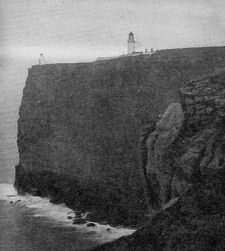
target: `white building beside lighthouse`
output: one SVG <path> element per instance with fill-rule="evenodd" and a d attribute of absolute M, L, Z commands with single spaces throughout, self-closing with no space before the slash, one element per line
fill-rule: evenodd
<path fill-rule="evenodd" d="M 134 35 L 131 31 L 128 36 L 128 40 L 127 43 L 128 41 L 127 53 L 128 55 L 134 53 L 135 51 L 135 44 Z"/>

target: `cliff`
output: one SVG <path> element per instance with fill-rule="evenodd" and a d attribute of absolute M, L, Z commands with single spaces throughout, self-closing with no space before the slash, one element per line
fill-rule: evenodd
<path fill-rule="evenodd" d="M 152 177 L 155 176 L 154 186 L 152 186 L 155 196 L 154 201 L 158 208 L 161 206 L 161 211 L 151 218 L 147 224 L 128 237 L 124 237 L 110 244 L 106 244 L 95 250 L 136 250 L 224 250 L 225 248 L 225 155 L 225 69 L 214 74 L 189 83 L 186 87 L 182 88 L 180 92 L 181 98 L 181 103 L 176 103 L 170 104 L 166 111 L 149 134 L 146 144 L 149 152 L 146 167 L 147 177 L 148 183 L 153 184 Z"/>
<path fill-rule="evenodd" d="M 172 197 L 171 192 L 163 202 L 159 195 L 163 190 L 160 185 L 156 184 L 154 189 L 146 189 L 145 183 L 152 185 L 147 175 L 153 173 L 151 168 L 146 168 L 144 164 L 149 159 L 141 157 L 141 169 L 140 165 L 140 155 L 147 155 L 145 151 L 140 154 L 139 143 L 141 135 L 147 130 L 147 137 L 156 129 L 153 121 L 157 121 L 159 114 L 163 113 L 170 103 L 180 103 L 179 89 L 187 84 L 189 79 L 194 79 L 206 74 L 211 73 L 217 69 L 225 66 L 225 47 L 216 48 L 197 48 L 159 51 L 150 56 L 140 56 L 88 63 L 72 64 L 61 64 L 34 66 L 29 70 L 19 114 L 18 131 L 19 164 L 16 168 L 16 176 L 15 185 L 20 193 L 27 192 L 44 196 L 50 196 L 56 202 L 65 202 L 69 207 L 85 210 L 91 210 L 103 218 L 115 223 L 134 224 L 142 221 L 148 207 L 154 205 L 157 210 Z M 167 185 L 172 188 L 176 196 L 182 192 L 169 181 Z M 181 181 L 186 183 L 186 178 L 182 175 Z M 175 179 L 173 175 L 169 174 L 171 178 Z M 190 124 L 190 129 L 195 125 Z M 151 193 L 156 190 L 156 195 Z M 152 123 L 152 128 L 148 128 Z"/>

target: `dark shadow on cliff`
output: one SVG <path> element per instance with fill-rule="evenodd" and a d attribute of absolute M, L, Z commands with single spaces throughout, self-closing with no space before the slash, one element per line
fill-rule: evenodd
<path fill-rule="evenodd" d="M 102 183 L 92 180 L 88 180 L 81 184 L 71 176 L 67 175 L 63 175 L 59 173 L 55 173 L 51 171 L 40 171 L 36 170 L 28 171 L 24 171 L 22 167 L 16 166 L 16 181 L 14 185 L 17 189 L 19 194 L 29 193 L 35 196 L 50 197 L 50 202 L 58 204 L 63 202 L 72 209 L 83 211 L 91 211 L 91 213 L 88 217 L 88 220 L 102 222 L 106 223 L 107 222 L 113 225 L 123 224 L 124 225 L 135 226 L 145 221 L 145 215 L 146 209 L 140 201 L 130 201 L 124 198 L 124 193 L 121 193 L 121 187 L 113 185 L 109 186 L 105 185 L 105 187 Z M 133 195 L 139 197 L 143 194 L 142 186 L 140 186 L 139 193 Z M 136 187 L 135 192 L 137 193 L 138 189 Z"/>
<path fill-rule="evenodd" d="M 133 251 L 144 250 L 149 251 L 154 250 L 193 250 L 191 251 L 200 250 L 198 251 L 224 250 L 225 246 L 225 192 L 225 170 L 221 169 L 216 174 L 203 178 L 201 183 L 198 183 L 190 188 L 184 195 L 179 198 L 178 202 L 166 210 L 159 213 L 147 224 L 128 237 L 123 237 L 112 243 L 105 244 L 101 247 L 93 249 L 97 251 L 110 250 L 120 251 L 125 250 Z"/>

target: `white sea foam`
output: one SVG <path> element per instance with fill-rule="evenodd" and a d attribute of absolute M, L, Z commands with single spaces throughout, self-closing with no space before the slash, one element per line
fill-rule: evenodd
<path fill-rule="evenodd" d="M 101 242 L 111 241 L 120 237 L 131 234 L 136 230 L 127 228 L 119 227 L 112 227 L 109 225 L 102 225 L 95 222 L 95 227 L 87 227 L 86 224 L 75 225 L 72 223 L 72 219 L 68 219 L 68 215 L 74 217 L 75 215 L 74 211 L 65 206 L 65 204 L 59 204 L 57 205 L 50 203 L 48 198 L 44 198 L 37 196 L 32 196 L 28 194 L 24 196 L 17 195 L 17 191 L 15 189 L 12 184 L 0 184 L 0 200 L 4 200 L 10 203 L 18 203 L 27 207 L 33 209 L 34 217 L 42 217 L 47 219 L 53 221 L 56 226 L 75 227 L 77 231 L 81 232 L 85 234 L 87 238 L 94 238 Z M 87 214 L 87 213 L 82 215 L 84 218 Z"/>
<path fill-rule="evenodd" d="M 17 196 L 17 192 L 15 188 L 14 188 L 12 184 L 0 184 L 0 199 L 3 200 L 8 199 L 6 198 Z"/>

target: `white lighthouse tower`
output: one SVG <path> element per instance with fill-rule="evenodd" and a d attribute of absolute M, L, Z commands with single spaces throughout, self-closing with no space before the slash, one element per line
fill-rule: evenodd
<path fill-rule="evenodd" d="M 130 31 L 128 38 L 128 45 L 127 54 L 133 54 L 131 53 L 135 52 L 135 45 L 134 34 L 131 32 Z"/>

